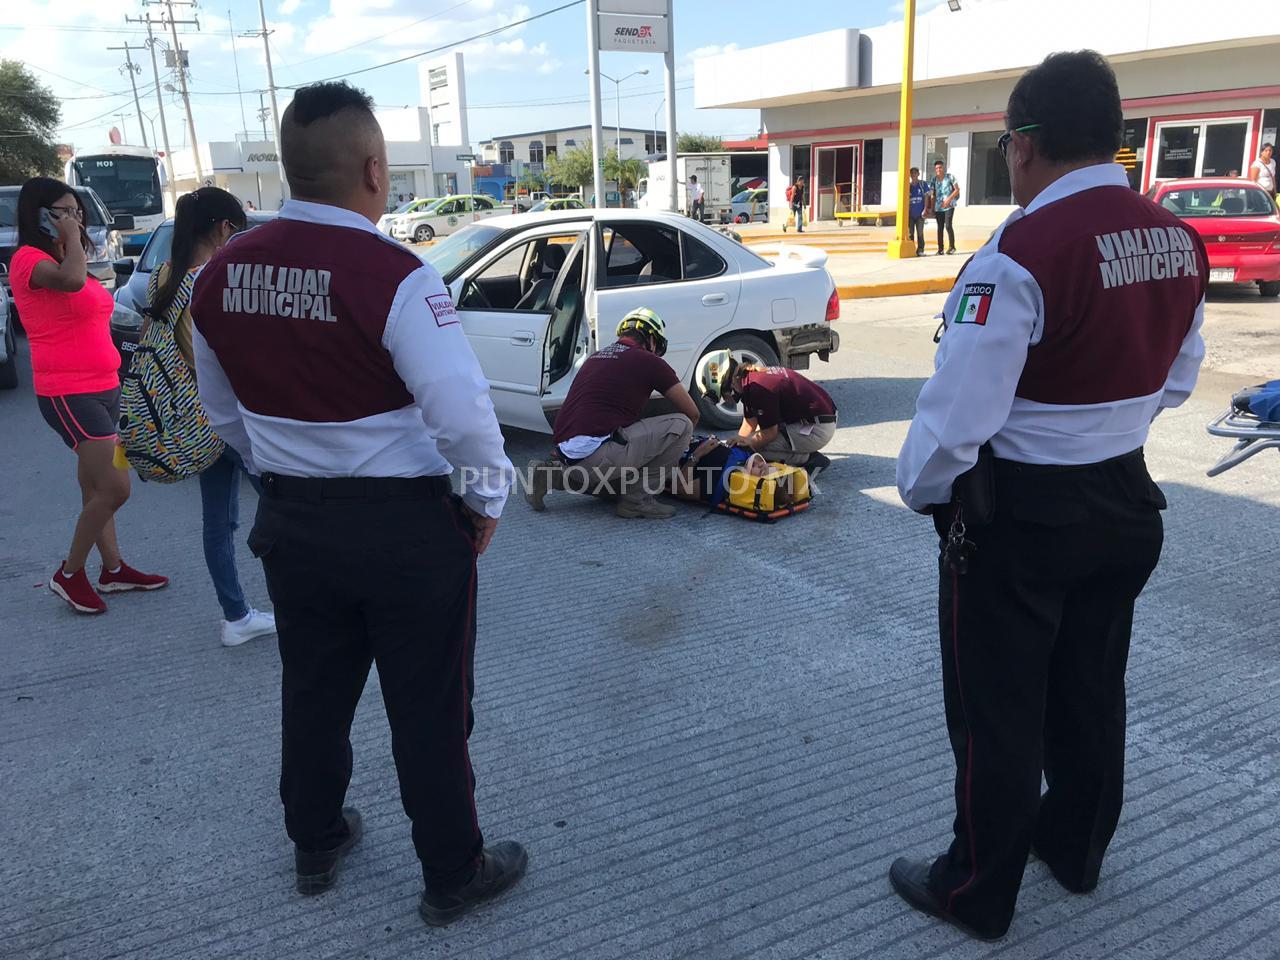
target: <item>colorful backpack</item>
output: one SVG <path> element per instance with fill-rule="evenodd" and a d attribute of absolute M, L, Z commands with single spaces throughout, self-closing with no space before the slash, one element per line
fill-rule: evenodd
<path fill-rule="evenodd" d="M 214 433 L 198 397 L 195 375 L 183 358 L 175 338 L 175 326 L 189 303 L 196 275 L 188 273 L 164 317 L 153 317 L 147 324 L 123 380 L 118 438 L 126 457 L 141 479 L 169 483 L 196 476 L 217 461 L 224 451 L 225 443 Z M 148 286 L 148 302 L 154 301 L 159 285 L 161 270 L 154 271 Z"/>

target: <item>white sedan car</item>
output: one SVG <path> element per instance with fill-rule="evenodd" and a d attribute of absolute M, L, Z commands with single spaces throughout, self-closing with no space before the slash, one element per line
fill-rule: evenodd
<path fill-rule="evenodd" d="M 825 267 L 826 254 L 812 248 L 783 246 L 776 258 L 765 260 L 730 237 L 679 215 L 652 211 L 587 209 L 508 216 L 470 225 L 422 254 L 442 274 L 458 310 L 459 318 L 486 375 L 501 423 L 548 433 L 578 369 L 593 351 L 613 341 L 617 324 L 632 308 L 652 307 L 665 321 L 669 343 L 666 359 L 691 389 L 699 361 L 711 351 L 727 348 L 743 360 L 807 370 L 813 353 L 826 361 L 840 342 L 830 323 L 840 315 L 836 285 Z M 706 425 L 725 430 L 741 423 L 740 407 L 699 400 Z"/>
<path fill-rule="evenodd" d="M 512 208 L 507 205 L 501 205 L 492 198 L 484 195 L 454 195 L 439 199 L 392 220 L 390 226 L 390 234 L 394 239 L 422 243 L 438 237 L 448 236 L 470 224 L 493 216 L 512 214 Z"/>

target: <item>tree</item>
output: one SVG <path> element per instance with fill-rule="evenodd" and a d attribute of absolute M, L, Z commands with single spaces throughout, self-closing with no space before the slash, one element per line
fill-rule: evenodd
<path fill-rule="evenodd" d="M 57 98 L 20 61 L 0 60 L 0 183 L 21 183 L 32 176 L 57 174 L 59 168 L 54 134 L 62 113 Z"/>
<path fill-rule="evenodd" d="M 584 146 L 558 154 L 549 159 L 547 166 L 548 178 L 557 184 L 572 190 L 592 182 L 593 174 L 593 156 L 590 147 Z"/>
<path fill-rule="evenodd" d="M 723 148 L 723 142 L 721 137 L 706 134 L 690 133 L 679 133 L 677 137 L 676 144 L 677 154 L 690 153 L 720 152 Z"/>
<path fill-rule="evenodd" d="M 619 161 L 617 151 L 611 150 L 606 154 L 604 168 L 605 178 L 617 182 L 620 191 L 624 196 L 627 190 L 637 188 L 640 180 L 648 175 L 648 168 L 645 162 L 637 158 L 630 158 Z"/>
<path fill-rule="evenodd" d="M 526 169 L 521 175 L 516 184 L 518 190 L 530 194 L 541 191 L 545 191 L 547 175 L 542 174 Z"/>

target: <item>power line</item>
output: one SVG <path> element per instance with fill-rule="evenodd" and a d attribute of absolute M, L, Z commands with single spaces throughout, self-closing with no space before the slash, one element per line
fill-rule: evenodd
<path fill-rule="evenodd" d="M 548 10 L 469 37 L 464 38 L 423 51 L 371 66 L 311 81 L 308 83 L 321 83 L 359 75 L 379 69 L 421 58 L 465 44 L 493 36 L 519 26 L 527 24 L 581 4 L 585 0 L 572 0 Z M 309 84 L 296 84 L 285 89 L 296 89 Z"/>

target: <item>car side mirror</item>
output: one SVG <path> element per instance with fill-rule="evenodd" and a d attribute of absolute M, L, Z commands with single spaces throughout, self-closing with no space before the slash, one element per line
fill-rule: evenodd
<path fill-rule="evenodd" d="M 114 216 L 109 229 L 120 231 L 130 231 L 135 229 L 135 219 L 133 215 L 119 214 Z"/>
<path fill-rule="evenodd" d="M 115 274 L 117 286 L 129 278 L 135 271 L 135 262 L 130 258 L 123 258 L 112 262 L 112 267 Z"/>

